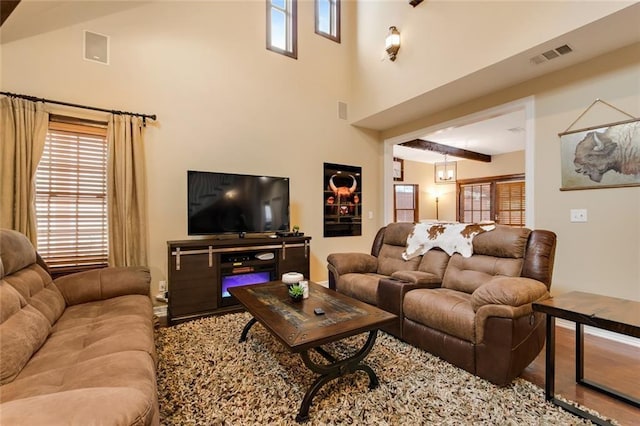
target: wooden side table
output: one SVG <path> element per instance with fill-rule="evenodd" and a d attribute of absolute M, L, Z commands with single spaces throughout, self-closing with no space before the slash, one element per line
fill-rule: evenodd
<path fill-rule="evenodd" d="M 640 407 L 640 400 L 589 380 L 584 377 L 584 343 L 583 334 L 585 325 L 635 337 L 640 339 L 640 302 L 581 292 L 571 292 L 539 302 L 534 302 L 532 306 L 534 311 L 546 313 L 546 357 L 545 380 L 545 399 L 579 416 L 601 425 L 610 424 L 584 411 L 555 397 L 555 319 L 560 318 L 571 321 L 576 322 L 576 382 L 590 388 L 637 407 Z"/>

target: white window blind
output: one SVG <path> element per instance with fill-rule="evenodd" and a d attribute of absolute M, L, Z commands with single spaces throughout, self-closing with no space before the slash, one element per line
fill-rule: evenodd
<path fill-rule="evenodd" d="M 107 199 L 106 172 L 107 158 L 106 128 L 80 124 L 61 123 L 52 121 L 49 125 L 44 151 L 36 173 L 36 211 L 38 227 L 38 251 L 51 268 L 73 268 L 102 265 L 106 265 L 108 260 Z"/>

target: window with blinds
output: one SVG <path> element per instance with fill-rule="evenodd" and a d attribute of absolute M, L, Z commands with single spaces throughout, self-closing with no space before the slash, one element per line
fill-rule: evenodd
<path fill-rule="evenodd" d="M 498 223 L 521 227 L 525 226 L 525 181 L 517 181 L 515 182 L 496 182 L 496 220 Z"/>
<path fill-rule="evenodd" d="M 459 180 L 457 184 L 459 195 L 458 216 L 457 220 L 463 222 L 476 222 L 493 220 L 501 224 L 518 227 L 525 227 L 525 212 L 526 208 L 524 175 L 510 175 L 508 176 L 492 177 L 468 180 Z"/>
<path fill-rule="evenodd" d="M 394 222 L 417 222 L 419 217 L 418 198 L 418 185 L 412 184 L 394 184 Z"/>
<path fill-rule="evenodd" d="M 38 166 L 36 176 L 36 212 L 38 228 L 38 252 L 52 269 L 79 269 L 106 265 L 108 260 L 107 208 L 107 186 L 106 182 L 107 158 L 106 126 L 95 126 L 88 123 L 70 123 L 50 121 L 42 158 Z"/>

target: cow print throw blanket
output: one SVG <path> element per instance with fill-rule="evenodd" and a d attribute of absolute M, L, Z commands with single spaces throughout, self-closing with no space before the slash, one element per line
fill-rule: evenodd
<path fill-rule="evenodd" d="M 431 249 L 437 247 L 441 249 L 451 256 L 453 253 L 458 252 L 464 257 L 470 257 L 473 253 L 473 248 L 472 241 L 474 236 L 487 231 L 495 229 L 495 223 L 486 223 L 478 224 L 426 222 L 415 224 L 413 231 L 408 235 L 406 248 L 402 255 L 405 260 L 409 260 L 413 258 L 424 254 Z"/>

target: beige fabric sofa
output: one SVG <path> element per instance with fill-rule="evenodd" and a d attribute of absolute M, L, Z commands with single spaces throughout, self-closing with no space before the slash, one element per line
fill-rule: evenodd
<path fill-rule="evenodd" d="M 140 267 L 99 269 L 66 276 L 52 280 L 44 264 L 26 237 L 18 232 L 2 229 L 0 236 L 0 425 L 159 425 L 159 415 L 156 385 L 156 361 L 152 304 L 149 295 L 150 274 L 147 268 Z"/>
<path fill-rule="evenodd" d="M 393 223 L 379 230 L 373 244 L 371 254 L 357 253 L 337 253 L 328 255 L 329 285 L 338 291 L 396 314 L 400 319 L 385 330 L 470 372 L 500 385 L 507 385 L 541 352 L 545 338 L 545 327 L 543 315 L 532 311 L 531 302 L 548 298 L 552 275 L 556 242 L 556 235 L 550 231 L 508 227 L 498 224 L 494 230 L 477 235 L 473 240 L 473 256 L 466 258 L 456 252 L 450 257 L 440 249 L 432 249 L 422 256 L 406 261 L 402 258 L 408 236 L 413 231 L 413 224 Z"/>

